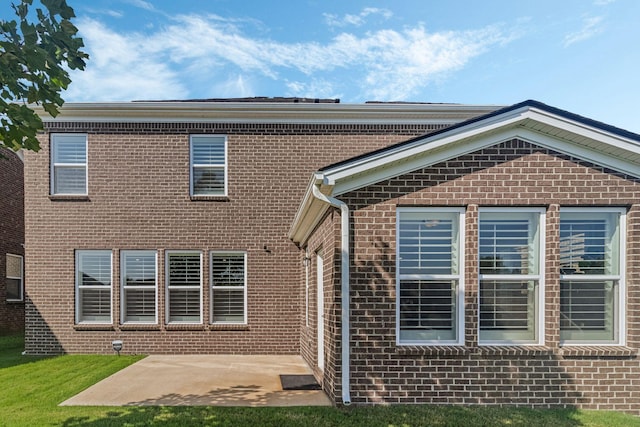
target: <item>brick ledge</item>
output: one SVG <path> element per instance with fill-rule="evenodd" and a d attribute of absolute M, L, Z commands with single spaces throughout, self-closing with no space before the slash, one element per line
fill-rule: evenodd
<path fill-rule="evenodd" d="M 190 196 L 190 200 L 192 201 L 199 202 L 230 202 L 230 198 L 226 196 Z"/>
<path fill-rule="evenodd" d="M 572 358 L 577 357 L 635 357 L 639 354 L 637 349 L 624 346 L 592 346 L 567 346 L 560 348 L 558 354 L 564 357 L 568 357 Z"/>
<path fill-rule="evenodd" d="M 115 329 L 114 325 L 110 324 L 75 324 L 74 329 L 78 331 L 111 331 L 115 330 Z"/>
<path fill-rule="evenodd" d="M 49 195 L 48 198 L 52 201 L 57 201 L 78 202 L 90 202 L 91 200 L 89 196 L 87 195 Z"/>
<path fill-rule="evenodd" d="M 462 346 L 453 345 L 449 346 L 438 345 L 440 346 L 430 345 L 419 346 L 417 345 L 405 345 L 396 347 L 396 354 L 401 355 L 443 355 L 441 356 L 450 355 L 458 355 L 462 356 L 471 353 L 470 348 Z"/>

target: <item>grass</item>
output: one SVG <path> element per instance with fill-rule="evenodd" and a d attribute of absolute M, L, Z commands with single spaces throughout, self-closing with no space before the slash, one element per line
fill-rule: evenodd
<path fill-rule="evenodd" d="M 458 426 L 542 426 L 565 427 L 592 426 L 640 426 L 640 419 L 627 414 L 604 411 L 586 411 L 570 409 L 536 410 L 521 408 L 472 407 L 452 407 L 421 405 L 335 408 L 321 407 L 278 408 L 178 407 L 60 407 L 58 404 L 93 384 L 142 358 L 138 356 L 67 355 L 49 358 L 21 356 L 23 338 L 14 336 L 0 336 L 0 426 L 63 426 L 67 427 L 148 426 L 308 426 L 319 427 L 348 426 L 377 427 Z"/>

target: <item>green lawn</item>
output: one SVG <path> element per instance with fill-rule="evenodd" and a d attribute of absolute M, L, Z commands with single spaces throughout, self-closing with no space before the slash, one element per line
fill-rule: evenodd
<path fill-rule="evenodd" d="M 387 406 L 336 408 L 318 407 L 282 408 L 173 407 L 59 407 L 58 404 L 98 381 L 141 358 L 133 356 L 97 356 L 74 355 L 49 358 L 22 357 L 23 341 L 21 337 L 0 337 L 0 426 L 95 426 L 263 426 L 314 426 L 411 427 L 428 425 L 439 426 L 551 426 L 555 427 L 572 426 L 640 426 L 640 418 L 620 413 L 599 411 L 559 410 L 535 410 L 511 408 L 418 406 Z"/>

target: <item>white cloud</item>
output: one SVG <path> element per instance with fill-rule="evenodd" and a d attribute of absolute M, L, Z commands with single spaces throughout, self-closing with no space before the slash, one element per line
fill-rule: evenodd
<path fill-rule="evenodd" d="M 509 42 L 512 38 L 496 26 L 478 30 L 459 32 L 454 31 L 429 33 L 423 26 L 401 30 L 382 30 L 359 36 L 348 33 L 341 33 L 328 42 L 287 43 L 251 37 L 245 34 L 231 21 L 215 16 L 184 15 L 174 18 L 170 25 L 144 34 L 116 31 L 94 20 L 82 19 L 77 22 L 91 57 L 86 71 L 72 73 L 73 82 L 67 95 L 69 101 L 106 101 L 111 100 L 197 98 L 225 96 L 254 96 L 252 82 L 258 79 L 269 79 L 279 82 L 285 91 L 296 96 L 342 98 L 344 93 L 380 100 L 406 100 L 419 90 L 463 67 L 472 59 L 495 46 Z"/>
<path fill-rule="evenodd" d="M 603 19 L 602 15 L 595 17 L 587 17 L 583 19 L 583 25 L 581 29 L 577 31 L 567 34 L 564 39 L 563 46 L 567 47 L 575 43 L 584 41 L 593 37 L 603 31 L 602 25 Z"/>
<path fill-rule="evenodd" d="M 136 7 L 150 11 L 154 11 L 156 10 L 154 6 L 150 3 L 146 1 L 142 0 L 125 0 L 125 2 L 130 4 Z"/>
<path fill-rule="evenodd" d="M 349 25 L 358 26 L 365 24 L 365 18 L 370 15 L 381 15 L 383 18 L 388 19 L 393 15 L 392 12 L 386 9 L 376 8 L 364 8 L 358 15 L 351 14 L 347 14 L 342 17 L 337 16 L 339 15 L 324 13 L 323 15 L 327 24 L 334 27 L 344 27 Z"/>
<path fill-rule="evenodd" d="M 595 0 L 594 3 L 594 5 L 599 6 L 605 6 L 609 4 L 613 3 L 617 0 Z"/>

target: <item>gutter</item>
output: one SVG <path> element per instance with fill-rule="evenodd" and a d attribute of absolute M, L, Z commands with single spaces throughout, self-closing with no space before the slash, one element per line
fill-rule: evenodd
<path fill-rule="evenodd" d="M 350 390 L 350 284 L 349 280 L 350 274 L 349 229 L 349 209 L 346 203 L 335 198 L 323 194 L 320 190 L 318 184 L 312 184 L 312 193 L 318 199 L 335 207 L 340 208 L 341 212 L 341 290 L 342 294 L 341 301 L 341 322 L 342 326 L 341 330 L 342 354 L 341 360 L 342 374 L 342 398 L 343 404 L 347 406 L 351 404 Z"/>

